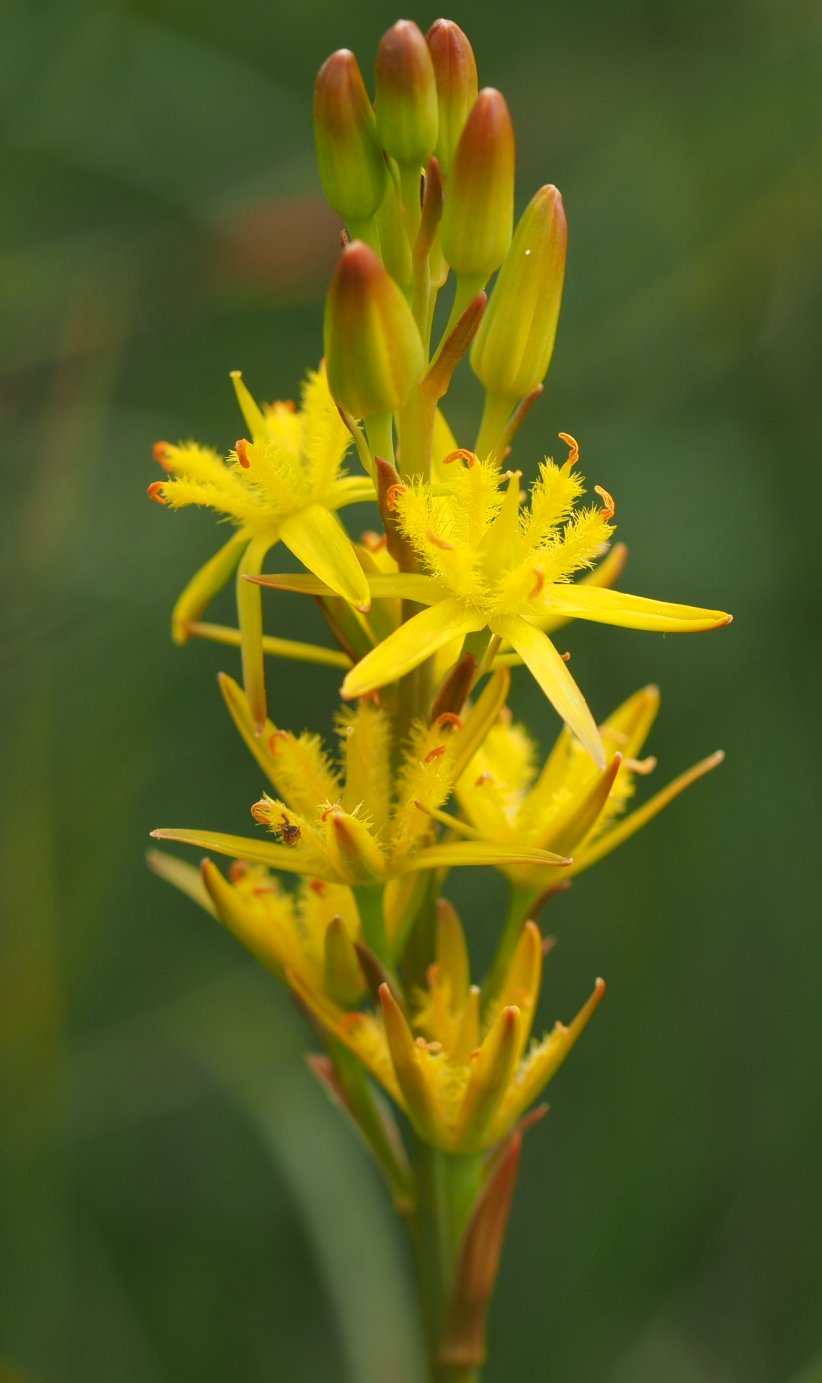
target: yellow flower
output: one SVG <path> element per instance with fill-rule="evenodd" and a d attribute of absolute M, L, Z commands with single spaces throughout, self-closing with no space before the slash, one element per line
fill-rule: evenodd
<path fill-rule="evenodd" d="M 585 486 L 573 469 L 578 453 L 575 442 L 568 460 L 561 467 L 548 460 L 542 464 L 527 505 L 521 512 L 519 473 L 500 474 L 493 462 L 481 462 L 470 452 L 457 453 L 467 464 L 454 466 L 452 480 L 445 486 L 419 482 L 398 490 L 395 499 L 400 526 L 428 573 L 398 574 L 389 585 L 384 577 L 370 583 L 372 594 L 398 595 L 426 606 L 365 656 L 346 676 L 341 692 L 346 699 L 361 696 L 407 673 L 447 643 L 489 630 L 497 646 L 509 644 L 535 677 L 543 692 L 601 769 L 606 759 L 596 724 L 578 686 L 541 625 L 549 621 L 578 618 L 633 628 L 674 632 L 703 630 L 727 624 L 731 617 L 722 612 L 656 601 L 583 583 L 569 584 L 574 573 L 591 567 L 612 534 L 613 499 L 597 486 L 604 507 L 578 507 Z"/>
<path fill-rule="evenodd" d="M 372 482 L 365 476 L 346 476 L 340 467 L 351 438 L 329 394 L 324 367 L 309 374 L 303 387 L 300 410 L 282 402 L 259 408 L 237 373 L 232 376 L 238 401 L 252 439 L 240 439 L 226 461 L 213 450 L 194 444 L 157 443 L 154 453 L 169 477 L 148 487 L 152 497 L 174 509 L 196 504 L 213 508 L 239 529 L 191 580 L 175 605 L 171 628 L 176 642 L 184 642 L 191 636 L 191 627 L 211 599 L 238 567 L 237 597 L 244 679 L 258 730 L 265 719 L 260 589 L 243 578 L 260 572 L 266 553 L 281 540 L 305 567 L 350 603 L 367 609 L 371 597 L 352 545 L 335 512 L 346 505 L 375 498 Z"/>
<path fill-rule="evenodd" d="M 447 714 L 430 726 L 415 726 L 397 771 L 391 765 L 390 721 L 384 709 L 365 702 L 342 711 L 338 725 L 341 748 L 341 766 L 332 763 L 317 735 L 292 735 L 268 721 L 261 737 L 255 733 L 248 700 L 232 678 L 221 676 L 223 694 L 238 729 L 273 788 L 252 806 L 252 816 L 277 837 L 273 841 L 200 830 L 162 829 L 152 832 L 154 838 L 178 841 L 278 870 L 370 891 L 418 871 L 476 865 L 506 865 L 517 862 L 540 866 L 568 866 L 567 858 L 540 849 L 474 839 L 435 841 L 436 814 L 499 712 L 507 684 L 507 672 L 491 680 L 463 721 Z M 382 906 L 366 919 L 369 944 L 384 958 L 388 949 Z M 402 906 L 385 912 L 402 916 Z"/>
<path fill-rule="evenodd" d="M 592 995 L 568 1028 L 559 1022 L 543 1039 L 528 1043 L 540 990 L 543 948 L 539 930 L 533 922 L 525 924 L 495 1000 L 481 1013 L 479 988 L 469 983 L 468 957 L 462 928 L 451 906 L 443 903 L 439 910 L 436 959 L 427 973 L 428 986 L 404 1009 L 394 990 L 386 982 L 379 988 L 380 1011 L 349 1011 L 329 999 L 295 968 L 287 976 L 293 988 L 315 1017 L 336 1040 L 347 1046 L 406 1112 L 420 1136 L 432 1144 L 454 1152 L 474 1152 L 490 1146 L 503 1137 L 541 1093 L 575 1043 L 604 993 L 604 983 L 599 979 Z"/>
<path fill-rule="evenodd" d="M 456 797 L 471 834 L 504 843 L 547 849 L 574 856 L 563 879 L 579 874 L 635 833 L 692 783 L 722 762 L 723 753 L 715 753 L 682 774 L 628 816 L 624 813 L 635 792 L 636 776 L 650 774 L 656 766 L 655 758 L 639 758 L 660 706 L 659 688 L 650 685 L 631 696 L 599 728 L 610 758 L 603 771 L 593 770 L 590 759 L 573 736 L 564 728 L 540 772 L 536 767 L 536 747 L 523 726 L 512 722 L 507 710 L 502 711 L 456 785 Z M 545 893 L 545 874 L 524 865 L 514 863 L 500 867 L 533 904 Z"/>

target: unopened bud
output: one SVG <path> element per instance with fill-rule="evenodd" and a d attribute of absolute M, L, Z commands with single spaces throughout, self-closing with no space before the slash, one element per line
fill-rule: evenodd
<path fill-rule="evenodd" d="M 401 20 L 385 33 L 379 44 L 376 63 L 376 102 L 378 135 L 383 148 L 400 163 L 421 166 L 433 152 L 436 144 L 438 123 L 437 88 L 431 55 L 421 31 L 413 21 Z"/>
<path fill-rule="evenodd" d="M 538 190 L 518 223 L 471 351 L 471 367 L 488 392 L 516 402 L 532 392 L 544 379 L 551 359 L 560 309 L 567 247 L 567 229 L 561 194 L 551 184 Z"/>
<path fill-rule="evenodd" d="M 334 400 L 351 415 L 365 419 L 391 413 L 405 405 L 425 368 L 422 342 L 410 308 L 401 291 L 374 252 L 362 242 L 354 241 L 343 250 L 333 275 L 326 304 L 324 337 L 328 384 Z"/>
<path fill-rule="evenodd" d="M 444 177 L 449 173 L 457 146 L 469 114 L 477 98 L 478 84 L 476 60 L 469 40 L 457 24 L 450 20 L 438 19 L 429 30 L 426 37 L 434 68 L 437 89 L 439 118 L 436 152 Z"/>
<path fill-rule="evenodd" d="M 341 49 L 330 56 L 321 68 L 316 80 L 314 99 L 314 126 L 317 156 L 323 191 L 331 207 L 347 220 L 356 222 L 367 221 L 378 209 L 385 191 L 387 172 L 377 136 L 375 116 L 355 55 L 347 49 Z"/>
<path fill-rule="evenodd" d="M 480 92 L 466 123 L 454 157 L 441 225 L 441 242 L 446 260 L 458 274 L 485 282 L 502 263 L 510 244 L 513 224 L 515 152 L 514 131 L 506 102 L 500 92 L 487 87 Z"/>

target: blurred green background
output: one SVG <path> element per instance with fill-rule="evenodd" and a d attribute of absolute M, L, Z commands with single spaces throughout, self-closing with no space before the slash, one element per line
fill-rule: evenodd
<path fill-rule="evenodd" d="M 230 650 L 169 644 L 170 603 L 218 537 L 207 514 L 170 515 L 145 500 L 155 438 L 189 436 L 226 448 L 238 434 L 228 370 L 239 366 L 259 396 L 288 397 L 321 351 L 321 307 L 338 225 L 320 203 L 310 125 L 312 74 L 333 47 L 354 46 L 369 75 L 379 34 L 399 15 L 381 0 L 260 7 L 249 0 L 132 0 L 117 4 L 3 0 L 0 252 L 4 568 L 2 885 L 3 892 L 0 1378 L 5 1383 L 421 1382 L 416 1324 L 405 1314 L 405 1247 L 367 1160 L 302 1067 L 303 1029 L 285 994 L 203 915 L 145 870 L 146 832 L 160 823 L 244 829 L 261 782 L 224 716 L 213 674 L 236 663 Z M 613 490 L 630 559 L 625 588 L 735 611 L 731 630 L 680 640 L 590 626 L 569 631 L 576 672 L 600 717 L 637 686 L 658 680 L 665 700 L 651 744 L 663 780 L 720 745 L 729 759 L 630 845 L 553 902 L 542 924 L 558 938 L 545 985 L 544 1021 L 571 1014 L 598 972 L 608 977 L 609 998 L 551 1091 L 552 1115 L 530 1135 L 491 1327 L 490 1383 L 817 1383 L 822 1377 L 822 1032 L 818 896 L 819 623 L 820 21 L 818 5 L 761 0 L 459 3 L 450 10 L 474 40 L 482 81 L 506 91 L 519 135 L 519 205 L 545 180 L 562 187 L 572 232 L 565 306 L 550 384 L 517 449 L 527 468 L 567 429 L 582 440 L 585 475 Z M 270 684 L 280 724 L 328 726 L 337 677 L 271 664 Z M 496 925 L 502 890 L 481 874 L 455 890 L 481 952 Z M 515 700 L 549 744 L 557 724 L 522 679 Z M 468 378 L 450 408 L 462 441 L 478 396 Z M 311 615 L 285 602 L 276 629 L 294 635 Z"/>

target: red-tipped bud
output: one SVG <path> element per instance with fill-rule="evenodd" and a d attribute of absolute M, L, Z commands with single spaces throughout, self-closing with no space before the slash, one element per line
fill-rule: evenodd
<path fill-rule="evenodd" d="M 386 168 L 377 136 L 375 115 L 355 55 L 347 49 L 341 49 L 328 58 L 317 76 L 314 97 L 314 130 L 319 171 L 324 193 L 331 207 L 347 220 L 366 221 L 376 212 L 382 200 L 386 184 Z"/>
<path fill-rule="evenodd" d="M 329 388 L 336 402 L 353 416 L 366 419 L 392 412 L 404 406 L 425 368 L 422 342 L 409 305 L 401 291 L 374 252 L 362 242 L 354 241 L 343 250 L 332 278 L 325 312 L 325 355 Z"/>
<path fill-rule="evenodd" d="M 438 19 L 429 30 L 426 37 L 434 68 L 437 89 L 439 116 L 436 152 L 444 177 L 449 173 L 457 146 L 469 114 L 477 98 L 478 84 L 476 60 L 469 40 L 456 23 L 446 19 Z"/>
<path fill-rule="evenodd" d="M 531 393 L 545 378 L 552 354 L 561 302 L 567 246 L 567 228 L 561 193 L 549 184 L 538 191 L 522 215 L 492 293 L 489 304 L 471 350 L 471 366 L 488 392 L 517 402 Z"/>
<path fill-rule="evenodd" d="M 513 224 L 515 154 L 514 132 L 508 107 L 501 93 L 490 87 L 480 92 L 466 123 L 454 157 L 441 226 L 442 247 L 446 260 L 458 274 L 484 281 L 501 265 L 510 244 Z"/>
<path fill-rule="evenodd" d="M 428 46 L 419 28 L 412 21 L 400 20 L 383 35 L 378 48 L 376 66 L 376 102 L 378 135 L 383 148 L 400 163 L 421 166 L 433 152 L 437 141 L 438 118 L 437 91 L 434 69 Z"/>

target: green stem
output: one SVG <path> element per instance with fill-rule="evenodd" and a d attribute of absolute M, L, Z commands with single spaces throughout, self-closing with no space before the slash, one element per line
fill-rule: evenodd
<path fill-rule="evenodd" d="M 421 218 L 421 195 L 422 177 L 420 165 L 403 163 L 398 165 L 400 185 L 400 193 L 409 242 L 413 246 L 420 228 Z"/>
<path fill-rule="evenodd" d="M 363 941 L 387 969 L 394 970 L 385 925 L 383 899 L 384 889 L 383 885 L 353 885 L 352 889 L 356 901 L 360 919 Z"/>
<path fill-rule="evenodd" d="M 376 218 L 372 217 L 366 220 L 349 220 L 348 229 L 352 240 L 361 240 L 379 255 L 381 254 L 380 238 Z"/>
<path fill-rule="evenodd" d="M 365 421 L 365 427 L 371 454 L 394 464 L 393 413 L 385 413 L 371 418 Z"/>
<path fill-rule="evenodd" d="M 414 1156 L 418 1202 L 417 1219 L 417 1249 L 422 1303 L 432 1367 L 432 1379 L 437 1383 L 467 1383 L 478 1378 L 478 1371 L 439 1363 L 438 1355 L 448 1310 L 460 1242 L 467 1222 L 480 1190 L 483 1165 L 482 1154 L 447 1153 L 417 1139 Z"/>
<path fill-rule="evenodd" d="M 457 276 L 454 300 L 449 318 L 438 347 L 434 359 L 439 356 L 440 351 L 465 310 L 472 301 L 484 289 L 486 280 L 482 277 L 466 276 Z"/>

